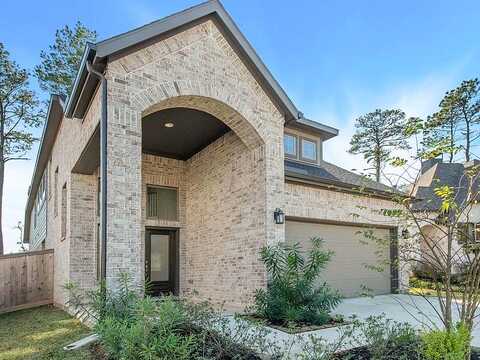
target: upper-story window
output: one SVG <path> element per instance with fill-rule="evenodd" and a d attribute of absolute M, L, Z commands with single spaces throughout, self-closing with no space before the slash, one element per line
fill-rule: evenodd
<path fill-rule="evenodd" d="M 303 160 L 316 162 L 317 160 L 317 142 L 313 140 L 302 138 L 301 141 L 301 159 Z"/>
<path fill-rule="evenodd" d="M 290 134 L 285 134 L 284 137 L 284 149 L 285 155 L 289 156 L 290 157 L 297 157 L 297 136 Z"/>
<path fill-rule="evenodd" d="M 314 138 L 310 138 L 290 133 L 284 133 L 284 152 L 286 157 L 296 159 L 303 161 L 317 163 L 319 159 L 319 140 Z"/>

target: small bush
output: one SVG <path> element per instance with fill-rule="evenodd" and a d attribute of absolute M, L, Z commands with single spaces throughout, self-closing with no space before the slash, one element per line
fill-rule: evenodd
<path fill-rule="evenodd" d="M 367 317 L 366 321 L 361 321 L 355 320 L 353 323 L 354 331 L 352 331 L 352 343 L 364 346 L 370 359 L 377 360 L 418 360 L 422 359 L 422 342 L 419 335 L 412 326 L 407 323 L 401 323 L 385 318 L 385 315 Z M 343 358 L 348 360 L 348 357 Z"/>
<path fill-rule="evenodd" d="M 266 290 L 262 289 L 258 290 L 255 296 L 254 312 L 274 324 L 285 326 L 295 326 L 303 324 L 312 325 L 322 325 L 328 323 L 332 319 L 329 313 L 340 303 L 341 298 L 337 291 L 333 290 L 325 283 L 320 286 L 314 285 L 320 273 L 330 260 L 333 253 L 322 249 L 322 240 L 315 237 L 312 241 L 312 248 L 309 252 L 307 260 L 301 253 L 299 244 L 269 246 L 262 249 L 261 258 L 266 266 L 269 278 L 269 282 Z"/>
<path fill-rule="evenodd" d="M 136 360 L 158 359 L 163 360 L 184 360 L 191 359 L 214 360 L 232 359 L 241 360 L 251 360 L 260 359 L 257 353 L 268 353 L 274 355 L 281 352 L 277 346 L 268 339 L 268 331 L 265 327 L 252 325 L 240 320 L 227 318 L 222 312 L 213 310 L 208 304 L 192 304 L 173 297 L 155 298 L 141 295 L 141 291 L 131 288 L 128 277 L 122 276 L 118 291 L 108 291 L 102 288 L 82 296 L 72 284 L 67 286 L 70 293 L 70 304 L 94 320 L 94 329 L 99 336 L 101 346 L 109 359 Z"/>
<path fill-rule="evenodd" d="M 436 330 L 425 333 L 422 336 L 424 347 L 424 355 L 427 360 L 464 360 L 469 352 L 471 337 L 470 333 L 466 326 L 460 323 L 457 328 L 449 331 L 443 330 Z"/>

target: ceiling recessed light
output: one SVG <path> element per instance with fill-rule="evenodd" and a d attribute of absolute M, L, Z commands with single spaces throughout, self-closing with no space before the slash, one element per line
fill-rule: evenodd
<path fill-rule="evenodd" d="M 174 124 L 170 122 L 166 123 L 163 125 L 167 128 L 171 128 L 174 127 Z"/>

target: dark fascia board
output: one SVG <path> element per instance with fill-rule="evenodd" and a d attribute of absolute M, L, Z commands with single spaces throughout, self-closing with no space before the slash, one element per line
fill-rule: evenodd
<path fill-rule="evenodd" d="M 61 96 L 57 95 L 52 95 L 50 99 L 43 131 L 37 156 L 28 195 L 25 212 L 24 227 L 23 241 L 28 244 L 30 232 L 30 214 L 33 207 L 38 188 L 44 171 L 48 162 L 51 151 L 60 125 L 63 117 L 64 107 L 64 102 Z"/>
<path fill-rule="evenodd" d="M 222 25 L 243 55 L 244 60 L 251 64 L 253 69 L 257 72 L 269 93 L 273 96 L 284 112 L 287 122 L 295 123 L 310 130 L 322 133 L 325 139 L 338 135 L 338 130 L 322 124 L 304 118 L 268 69 L 222 5 L 219 0 L 211 0 L 200 4 L 133 30 L 102 41 L 94 45 L 90 44 L 87 48 L 67 107 L 66 116 L 70 117 L 78 115 L 80 118 L 84 115 L 81 110 L 77 115 L 74 111 L 80 95 L 92 96 L 91 91 L 86 94 L 82 94 L 87 78 L 86 62 L 99 63 L 104 59 L 155 37 L 169 32 L 205 17 L 214 16 Z"/>
<path fill-rule="evenodd" d="M 339 134 L 339 130 L 330 126 L 308 119 L 301 117 L 301 118 L 288 122 L 289 127 L 297 128 L 303 130 L 315 133 L 321 136 L 322 140 L 325 141 L 329 139 L 338 135 Z"/>
<path fill-rule="evenodd" d="M 87 79 L 89 74 L 85 63 L 89 62 L 94 61 L 95 57 L 95 44 L 87 43 L 83 54 L 79 69 L 76 76 L 71 93 L 67 101 L 65 111 L 65 116 L 70 118 L 75 116 L 75 112 L 79 99 L 84 92 L 83 91 Z"/>
<path fill-rule="evenodd" d="M 374 189 L 367 187 L 363 187 L 339 181 L 323 179 L 313 176 L 298 173 L 293 171 L 285 170 L 285 179 L 292 181 L 304 182 L 310 184 L 327 187 L 329 188 L 333 186 L 338 188 L 341 190 L 361 195 L 366 195 L 374 196 L 387 199 L 391 199 L 395 196 L 399 196 L 399 193 L 382 191 Z"/>

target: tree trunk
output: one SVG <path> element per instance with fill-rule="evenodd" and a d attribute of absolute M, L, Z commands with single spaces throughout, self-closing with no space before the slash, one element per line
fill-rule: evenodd
<path fill-rule="evenodd" d="M 450 141 L 449 158 L 449 163 L 451 163 L 453 162 L 454 152 L 455 141 L 454 140 L 454 129 L 452 124 L 450 127 Z"/>
<path fill-rule="evenodd" d="M 445 307 L 444 322 L 446 330 L 449 331 L 452 329 L 453 322 L 452 315 L 452 309 L 453 291 L 451 282 L 452 278 L 452 244 L 454 237 L 454 226 L 448 226 L 447 241 L 447 246 L 446 263 L 445 270 L 446 268 L 445 279 Z"/>
<path fill-rule="evenodd" d="M 379 156 L 378 155 L 375 161 L 376 180 L 378 182 L 380 182 L 381 161 Z"/>
<path fill-rule="evenodd" d="M 467 161 L 467 163 L 470 159 L 470 125 L 469 121 L 466 121 L 466 138 L 465 143 L 466 141 L 465 152 L 465 161 Z"/>
<path fill-rule="evenodd" d="M 0 255 L 4 255 L 3 231 L 2 227 L 3 219 L 3 197 L 4 177 L 4 168 L 5 164 L 3 160 L 0 159 Z"/>

